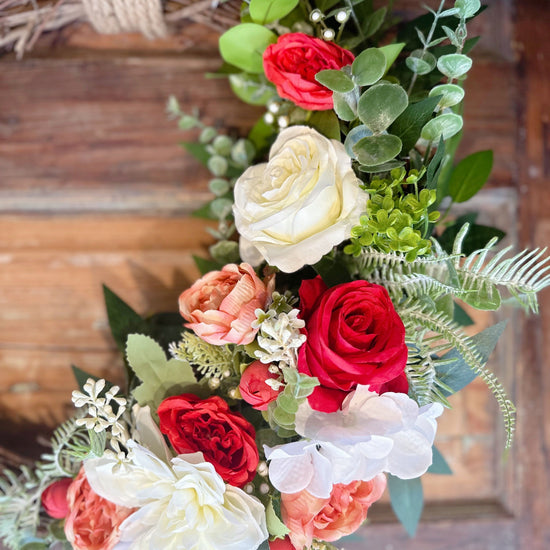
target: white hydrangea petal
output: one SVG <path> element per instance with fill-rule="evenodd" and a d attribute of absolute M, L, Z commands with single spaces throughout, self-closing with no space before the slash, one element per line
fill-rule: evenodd
<path fill-rule="evenodd" d="M 313 463 L 310 452 L 311 443 L 304 441 L 282 445 L 271 449 L 266 446 L 266 458 L 270 460 L 269 473 L 270 480 L 274 487 L 283 493 L 295 493 L 304 489 L 309 485 L 315 473 Z"/>

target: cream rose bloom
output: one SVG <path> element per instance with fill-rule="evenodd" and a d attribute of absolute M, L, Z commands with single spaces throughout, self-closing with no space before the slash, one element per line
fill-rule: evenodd
<path fill-rule="evenodd" d="M 326 138 L 314 129 L 303 126 L 294 126 L 281 131 L 271 149 L 268 162 L 248 168 L 236 182 L 234 212 L 236 226 L 241 236 L 240 249 L 242 259 L 255 266 L 263 260 L 285 272 L 293 272 L 307 264 L 314 264 L 334 246 L 349 238 L 351 229 L 357 223 L 366 203 L 367 194 L 359 188 L 360 182 L 352 170 L 350 158 L 340 142 Z"/>
<path fill-rule="evenodd" d="M 238 488 L 225 484 L 212 465 L 204 461 L 202 453 L 180 455 L 171 459 L 169 464 L 132 440 L 128 440 L 132 459 L 128 462 L 119 462 L 116 458 L 105 455 L 101 458 L 86 460 L 84 464 L 85 472 L 91 487 L 100 496 L 120 506 L 130 506 L 138 509 L 120 524 L 120 541 L 114 550 L 256 550 L 268 536 L 266 525 L 265 510 L 260 501 Z"/>

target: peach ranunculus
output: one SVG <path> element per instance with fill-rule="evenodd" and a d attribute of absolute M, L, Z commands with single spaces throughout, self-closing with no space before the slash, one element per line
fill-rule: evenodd
<path fill-rule="evenodd" d="M 366 519 L 368 508 L 383 495 L 386 485 L 386 478 L 384 474 L 379 474 L 369 481 L 354 481 L 349 484 L 335 484 L 329 498 L 318 498 L 313 496 L 305 490 L 292 494 L 281 494 L 281 512 L 284 523 L 290 530 L 290 539 L 295 547 L 301 549 L 305 546 L 309 548 L 314 539 L 331 542 L 354 532 Z"/>
<path fill-rule="evenodd" d="M 194 331 L 202 340 L 215 345 L 234 344 L 248 344 L 253 341 L 258 330 L 251 325 L 256 319 L 255 310 L 265 308 L 273 290 L 273 278 L 267 285 L 257 276 L 250 264 L 242 263 L 240 265 L 230 264 L 223 267 L 221 271 L 213 271 L 206 274 L 180 295 L 179 302 L 180 313 L 188 323 L 184 326 Z"/>
<path fill-rule="evenodd" d="M 119 528 L 121 523 L 135 510 L 119 506 L 97 495 L 89 486 L 83 467 L 68 489 L 67 496 L 69 511 L 65 521 L 65 535 L 75 550 L 111 550 L 119 541 Z"/>

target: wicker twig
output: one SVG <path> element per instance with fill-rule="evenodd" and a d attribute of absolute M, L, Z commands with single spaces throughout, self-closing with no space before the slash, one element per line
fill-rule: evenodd
<path fill-rule="evenodd" d="M 58 30 L 68 25 L 90 20 L 84 0 L 0 0 L 0 50 L 13 50 L 20 59 L 26 51 L 31 50 L 42 33 Z M 221 33 L 239 21 L 240 0 L 162 0 L 162 6 L 164 23 L 172 30 L 185 21 L 193 21 L 209 27 Z M 96 4 L 108 3 L 114 0 L 96 0 Z M 132 6 L 132 0 L 128 0 L 127 5 Z"/>

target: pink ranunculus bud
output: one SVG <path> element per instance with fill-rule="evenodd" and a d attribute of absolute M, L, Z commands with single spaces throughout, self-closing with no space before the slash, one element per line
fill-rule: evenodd
<path fill-rule="evenodd" d="M 72 478 L 64 478 L 51 483 L 42 493 L 41 500 L 43 508 L 50 517 L 57 519 L 65 518 L 69 512 L 69 509 L 67 499 L 67 491 L 72 482 Z"/>
<path fill-rule="evenodd" d="M 242 398 L 254 408 L 258 410 L 267 410 L 269 403 L 277 398 L 281 390 L 275 390 L 265 382 L 269 379 L 278 379 L 278 374 L 269 372 L 269 365 L 261 363 L 258 359 L 246 368 L 241 377 L 239 388 Z"/>
<path fill-rule="evenodd" d="M 188 323 L 184 325 L 207 342 L 215 345 L 236 344 L 248 344 L 253 341 L 258 329 L 251 326 L 256 319 L 255 309 L 265 309 L 273 288 L 272 279 L 267 285 L 257 276 L 250 264 L 242 263 L 240 265 L 230 264 L 223 267 L 221 271 L 213 271 L 206 274 L 180 295 L 179 302 L 180 313 Z"/>
<path fill-rule="evenodd" d="M 287 536 L 283 539 L 276 539 L 272 541 L 269 541 L 269 546 L 270 550 L 295 550 L 295 547 Z"/>

